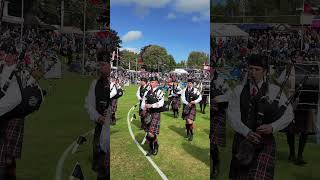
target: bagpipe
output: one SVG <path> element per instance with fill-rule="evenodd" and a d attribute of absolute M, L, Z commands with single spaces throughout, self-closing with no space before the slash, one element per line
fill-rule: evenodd
<path fill-rule="evenodd" d="M 119 88 L 114 84 L 115 89 L 116 87 L 116 93 L 117 91 L 116 95 L 111 99 L 117 99 L 123 96 L 124 92 L 124 91 L 121 87 Z"/>
<path fill-rule="evenodd" d="M 32 82 L 31 76 L 25 69 L 24 67 L 23 60 L 25 56 L 26 50 L 26 45 L 24 46 L 23 47 L 21 43 L 20 52 L 16 65 L 16 67 L 11 73 L 9 77 L 8 81 L 6 81 L 0 92 L 0 99 L 4 97 L 5 96 L 7 92 L 11 82 L 14 76 L 16 77 L 21 93 L 22 99 L 21 103 L 11 111 L 2 116 L 4 117 L 8 117 L 15 116 L 21 117 L 23 118 L 36 111 L 39 110 L 40 106 L 43 101 L 44 94 L 37 82 L 33 81 Z"/>
<path fill-rule="evenodd" d="M 216 80 L 212 80 L 213 82 L 211 88 L 212 86 L 211 96 L 212 100 L 211 102 L 213 103 L 211 107 L 215 110 L 225 110 L 228 106 L 228 100 L 225 94 L 228 90 L 228 89 L 225 85 L 225 81 L 221 78 L 217 78 Z"/>

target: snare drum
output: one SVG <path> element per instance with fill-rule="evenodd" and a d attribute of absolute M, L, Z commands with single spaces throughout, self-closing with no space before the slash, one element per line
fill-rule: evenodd
<path fill-rule="evenodd" d="M 296 63 L 294 69 L 294 75 L 295 81 L 294 79 L 295 85 L 292 87 L 298 88 L 300 83 L 307 74 L 308 78 L 303 85 L 301 91 L 297 105 L 296 109 L 302 110 L 303 109 L 307 110 L 312 109 L 318 109 L 319 89 L 319 63 L 311 63 L 309 64 L 305 63 L 301 64 Z"/>

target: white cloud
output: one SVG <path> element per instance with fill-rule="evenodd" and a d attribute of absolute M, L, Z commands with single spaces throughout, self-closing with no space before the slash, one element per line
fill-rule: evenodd
<path fill-rule="evenodd" d="M 137 40 L 141 38 L 142 38 L 142 32 L 140 31 L 130 31 L 128 32 L 121 38 L 123 42 L 127 42 Z"/>
<path fill-rule="evenodd" d="M 176 19 L 176 14 L 171 12 L 167 15 L 168 20 L 169 19 Z"/>
<path fill-rule="evenodd" d="M 125 48 L 120 48 L 121 52 L 123 50 L 127 50 L 131 52 L 138 53 L 136 54 L 140 53 L 140 50 L 136 48 L 128 47 L 123 47 Z"/>
<path fill-rule="evenodd" d="M 194 22 L 203 21 L 209 21 L 210 19 L 210 0 L 187 0 L 189 1 L 183 0 L 176 0 L 174 4 L 174 7 L 175 11 L 188 14 L 197 14 L 192 17 L 192 21 Z"/>
<path fill-rule="evenodd" d="M 171 0 L 111 0 L 111 4 L 128 5 L 132 4 L 145 7 L 154 8 L 159 8 L 164 6 L 171 2 Z"/>

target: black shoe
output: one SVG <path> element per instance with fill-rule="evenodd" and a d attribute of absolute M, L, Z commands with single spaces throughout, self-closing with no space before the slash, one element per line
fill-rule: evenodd
<path fill-rule="evenodd" d="M 188 141 L 192 141 L 193 139 L 193 135 L 191 134 L 188 139 Z"/>
<path fill-rule="evenodd" d="M 158 154 L 158 150 L 159 146 L 158 144 L 155 144 L 155 147 L 153 151 L 153 155 L 157 155 Z"/>
<path fill-rule="evenodd" d="M 297 158 L 296 163 L 295 161 L 295 165 L 302 166 L 308 163 L 304 161 L 303 158 Z"/>
<path fill-rule="evenodd" d="M 151 150 L 149 150 L 147 154 L 146 155 L 146 156 L 150 156 L 153 155 L 153 151 Z"/>
<path fill-rule="evenodd" d="M 296 162 L 296 158 L 295 155 L 290 155 L 288 159 L 289 162 Z"/>
<path fill-rule="evenodd" d="M 184 137 L 186 138 L 190 138 L 190 134 L 188 134 Z"/>
<path fill-rule="evenodd" d="M 211 171 L 213 171 L 212 174 L 212 178 L 210 178 L 214 180 L 219 174 L 219 170 L 216 168 L 215 168 Z"/>

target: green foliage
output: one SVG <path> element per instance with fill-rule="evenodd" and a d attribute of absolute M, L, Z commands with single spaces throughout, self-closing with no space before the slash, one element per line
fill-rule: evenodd
<path fill-rule="evenodd" d="M 208 54 L 207 54 L 203 52 L 192 51 L 189 55 L 187 62 L 188 67 L 198 67 L 198 68 L 203 66 L 204 63 L 209 63 L 209 58 Z"/>
<path fill-rule="evenodd" d="M 159 71 L 165 71 L 174 69 L 174 67 L 176 64 L 176 63 L 172 55 L 168 54 L 166 49 L 165 48 L 158 45 L 148 45 L 144 47 L 143 47 L 141 51 L 143 63 L 145 65 L 149 68 L 147 69 L 152 69 L 156 71 L 159 69 Z"/>

